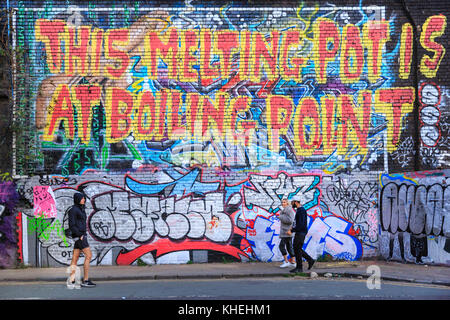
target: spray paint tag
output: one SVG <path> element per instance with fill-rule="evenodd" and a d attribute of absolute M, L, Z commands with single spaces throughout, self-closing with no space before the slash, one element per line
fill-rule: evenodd
<path fill-rule="evenodd" d="M 54 194 L 52 189 L 48 186 L 36 186 L 33 188 L 34 202 L 34 216 L 36 217 L 55 218 L 57 215 L 56 202 Z"/>

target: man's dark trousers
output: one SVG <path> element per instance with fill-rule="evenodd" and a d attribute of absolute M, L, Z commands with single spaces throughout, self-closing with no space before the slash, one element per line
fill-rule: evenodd
<path fill-rule="evenodd" d="M 297 233 L 296 231 L 293 242 L 293 247 L 296 260 L 297 266 L 296 268 L 302 270 L 302 256 L 306 259 L 308 263 L 312 263 L 313 259 L 313 258 L 306 253 L 303 249 L 303 246 L 306 235 L 306 233 Z"/>

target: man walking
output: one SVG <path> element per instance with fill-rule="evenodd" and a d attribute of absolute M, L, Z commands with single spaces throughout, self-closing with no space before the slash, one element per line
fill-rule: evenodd
<path fill-rule="evenodd" d="M 85 258 L 84 265 L 84 280 L 81 284 L 82 287 L 93 287 L 96 285 L 89 280 L 89 267 L 92 255 L 87 239 L 86 224 L 86 216 L 85 207 L 86 197 L 81 193 L 78 192 L 74 194 L 74 205 L 69 211 L 68 215 L 69 217 L 69 227 L 72 233 L 72 236 L 75 241 L 74 246 L 73 255 L 71 263 L 71 269 L 70 280 L 72 283 L 76 282 L 74 278 L 78 260 L 80 256 L 81 250 L 83 253 Z"/>
<path fill-rule="evenodd" d="M 303 249 L 304 240 L 308 231 L 307 228 L 307 214 L 305 208 L 301 205 L 301 201 L 300 197 L 296 197 L 292 200 L 293 206 L 296 210 L 295 218 L 293 223 L 292 232 L 295 232 L 293 247 L 296 259 L 296 268 L 289 271 L 293 273 L 303 272 L 302 263 L 302 256 L 306 259 L 308 263 L 308 270 L 311 269 L 315 261 L 312 257 L 307 254 Z"/>
<path fill-rule="evenodd" d="M 295 266 L 295 261 L 294 254 L 292 246 L 292 234 L 291 230 L 294 218 L 295 213 L 291 206 L 289 206 L 289 201 L 286 199 L 282 199 L 282 206 L 283 208 L 279 216 L 280 222 L 280 241 L 279 248 L 282 254 L 284 259 L 284 263 L 279 267 L 284 268 L 291 266 Z M 287 252 L 290 256 L 290 260 L 287 259 Z"/>

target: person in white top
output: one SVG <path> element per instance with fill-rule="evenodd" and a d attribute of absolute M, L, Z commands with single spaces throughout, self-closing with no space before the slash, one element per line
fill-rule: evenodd
<path fill-rule="evenodd" d="M 279 248 L 282 254 L 284 259 L 284 263 L 279 266 L 282 268 L 291 267 L 296 265 L 295 257 L 292 244 L 292 233 L 291 231 L 294 219 L 295 213 L 294 209 L 289 205 L 289 201 L 286 199 L 282 199 L 282 206 L 283 208 L 279 216 L 280 222 L 280 241 Z M 290 259 L 287 258 L 287 252 L 290 256 Z"/>

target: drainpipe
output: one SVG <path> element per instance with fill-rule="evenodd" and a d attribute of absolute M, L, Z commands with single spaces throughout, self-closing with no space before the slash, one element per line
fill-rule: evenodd
<path fill-rule="evenodd" d="M 413 78 L 413 83 L 415 87 L 415 100 L 413 114 L 416 127 L 414 131 L 415 148 L 414 165 L 414 171 L 420 171 L 420 165 L 419 161 L 420 153 L 420 138 L 419 125 L 420 121 L 419 114 L 419 108 L 420 106 L 418 89 L 419 91 L 419 72 L 418 49 L 419 42 L 418 39 L 418 29 L 414 20 L 404 0 L 400 0 L 402 6 L 408 20 L 413 28 L 413 63 L 415 67 Z"/>

